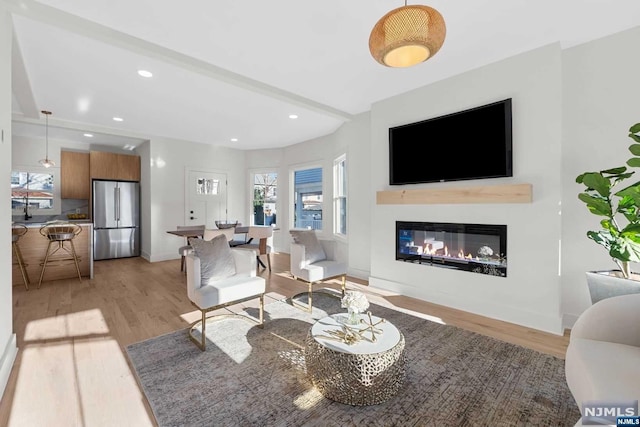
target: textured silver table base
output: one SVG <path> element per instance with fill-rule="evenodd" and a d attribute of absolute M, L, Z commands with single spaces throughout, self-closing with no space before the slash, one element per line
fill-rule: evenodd
<path fill-rule="evenodd" d="M 327 398 L 342 403 L 352 405 L 374 405 L 384 402 L 397 393 L 404 381 L 405 373 L 405 362 L 404 351 L 405 343 L 404 336 L 400 333 L 400 339 L 397 345 L 386 351 L 369 354 L 350 354 L 329 349 L 316 341 L 310 331 L 306 339 L 305 358 L 307 373 L 315 386 Z"/>

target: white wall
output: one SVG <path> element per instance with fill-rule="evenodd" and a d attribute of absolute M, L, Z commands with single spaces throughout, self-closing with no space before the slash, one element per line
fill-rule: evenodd
<path fill-rule="evenodd" d="M 290 211 L 292 187 L 290 172 L 294 169 L 309 165 L 316 165 L 323 167 L 323 230 L 317 234 L 320 238 L 333 239 L 333 209 L 332 205 L 333 189 L 333 161 L 342 154 L 347 154 L 348 208 L 347 240 L 338 240 L 337 248 L 342 259 L 348 262 L 350 275 L 362 278 L 369 278 L 369 258 L 371 190 L 367 177 L 370 169 L 369 131 L 370 127 L 369 112 L 355 117 L 352 121 L 344 124 L 332 134 L 280 149 L 251 151 L 246 153 L 247 179 L 252 170 L 275 169 L 278 173 L 278 226 L 281 230 L 274 234 L 274 246 L 278 251 L 289 252 L 290 237 L 287 231 L 293 226 Z M 250 182 L 247 181 L 247 191 L 250 192 Z M 251 205 L 247 198 L 247 211 Z"/>
<path fill-rule="evenodd" d="M 140 230 L 141 256 L 149 261 L 151 255 L 151 207 L 152 203 L 151 198 L 151 184 L 150 180 L 151 174 L 151 145 L 150 141 L 146 141 L 137 147 L 136 151 L 140 157 L 141 178 L 140 181 Z"/>
<path fill-rule="evenodd" d="M 4 391 L 17 352 L 16 343 L 16 337 L 13 332 L 12 315 L 12 290 L 11 219 L 11 209 L 0 209 L 0 276 L 0 392 Z M 0 130 L 3 134 L 0 140 L 0 181 L 6 184 L 0 186 L 0 200 L 5 200 L 7 207 L 11 196 L 10 186 L 5 183 L 10 182 L 12 150 L 11 119 L 12 112 L 11 98 L 11 69 L 12 21 L 3 3 L 0 1 Z"/>
<path fill-rule="evenodd" d="M 228 218 L 237 218 L 245 224 L 248 218 L 246 210 L 246 169 L 243 151 L 207 145 L 160 138 L 155 138 L 150 141 L 149 162 L 149 199 L 151 204 L 149 208 L 150 221 L 149 228 L 141 231 L 150 233 L 150 246 L 148 250 L 148 259 L 152 262 L 179 258 L 177 250 L 184 240 L 165 232 L 174 229 L 178 225 L 185 224 L 185 168 L 200 168 L 226 174 L 229 184 L 227 189 L 228 199 Z"/>
<path fill-rule="evenodd" d="M 561 49 L 554 44 L 379 102 L 373 106 L 371 113 L 372 160 L 370 178 L 374 190 L 433 188 L 514 183 L 529 183 L 533 185 L 534 201 L 530 204 L 415 205 L 373 205 L 371 244 L 371 284 L 429 301 L 555 333 L 561 333 L 559 259 L 560 221 L 559 213 L 561 167 Z M 486 104 L 507 98 L 513 98 L 513 132 L 514 178 L 399 186 L 389 187 L 388 182 L 388 128 Z M 508 277 L 504 278 L 395 261 L 395 220 L 501 224 L 507 224 Z M 454 159 L 431 159 L 425 155 L 425 166 L 434 161 L 447 161 L 454 167 L 465 167 Z M 482 144 L 481 130 L 463 130 Z M 419 154 L 424 147 L 416 147 Z"/>
<path fill-rule="evenodd" d="M 585 278 L 585 271 L 617 268 L 604 248 L 585 237 L 588 230 L 598 230 L 600 218 L 589 213 L 584 204 L 577 199 L 577 195 L 584 187 L 575 183 L 575 177 L 586 171 L 596 171 L 624 165 L 631 156 L 626 148 L 634 142 L 627 137 L 630 126 L 640 121 L 640 108 L 638 100 L 638 71 L 640 67 L 640 58 L 636 53 L 640 37 L 639 27 L 563 51 L 563 168 L 562 275 L 563 309 L 566 325 L 571 326 L 579 314 L 591 304 Z M 636 169 L 636 179 L 627 183 L 638 182 L 640 171 Z M 638 271 L 638 265 L 633 265 L 633 270 Z"/>
<path fill-rule="evenodd" d="M 20 136 L 14 136 L 12 144 L 13 149 L 12 154 L 12 165 L 39 166 L 39 160 L 44 158 L 46 154 L 46 141 L 44 137 L 40 138 Z M 49 138 L 48 158 L 56 164 L 56 168 L 60 169 L 61 150 L 69 149 L 75 151 L 79 151 L 90 152 L 90 145 L 85 142 L 78 141 L 58 140 Z"/>

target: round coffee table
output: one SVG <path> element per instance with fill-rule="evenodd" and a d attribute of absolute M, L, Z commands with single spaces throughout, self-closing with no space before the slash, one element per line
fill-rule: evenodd
<path fill-rule="evenodd" d="M 387 321 L 379 324 L 375 328 L 382 330 L 382 334 L 376 334 L 376 341 L 363 340 L 351 345 L 327 338 L 327 330 L 342 330 L 343 323 L 340 319 L 346 318 L 346 314 L 336 314 L 319 320 L 311 327 L 306 340 L 305 354 L 306 371 L 313 383 L 324 396 L 332 400 L 351 405 L 374 405 L 384 402 L 397 393 L 404 381 L 405 371 L 405 360 L 404 353 L 405 341 L 403 335 L 394 325 Z M 371 332 L 363 333 L 367 339 L 371 338 Z M 381 318 L 372 316 L 373 322 L 378 322 Z M 368 316 L 360 314 L 360 318 L 368 320 Z M 357 328 L 362 329 L 366 325 L 360 324 Z"/>

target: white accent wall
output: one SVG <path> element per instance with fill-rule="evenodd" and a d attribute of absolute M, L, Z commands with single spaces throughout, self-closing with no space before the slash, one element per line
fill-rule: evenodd
<path fill-rule="evenodd" d="M 447 188 L 465 186 L 518 183 L 533 184 L 533 204 L 372 205 L 371 259 L 371 285 L 395 291 L 407 295 L 486 316 L 557 333 L 561 332 L 559 261 L 561 181 L 561 49 L 557 43 L 483 67 L 375 104 L 371 111 L 371 133 L 372 157 L 370 178 L 374 190 L 391 190 L 421 188 Z M 396 186 L 388 186 L 388 128 L 443 115 L 505 99 L 513 98 L 513 178 Z M 395 224 L 396 220 L 410 221 L 497 224 L 507 224 L 508 278 L 395 261 Z M 423 156 L 425 169 L 435 162 L 446 162 L 451 168 L 465 168 L 463 156 L 444 159 L 429 157 L 429 145 L 448 142 L 430 140 L 427 134 L 424 139 L 416 142 L 416 155 Z M 482 129 L 458 129 L 478 144 L 483 145 Z"/>

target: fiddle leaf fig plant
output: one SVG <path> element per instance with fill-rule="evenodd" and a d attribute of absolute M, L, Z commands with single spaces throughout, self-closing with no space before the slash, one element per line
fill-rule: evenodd
<path fill-rule="evenodd" d="M 576 177 L 576 182 L 583 185 L 587 188 L 577 196 L 585 203 L 589 211 L 595 215 L 605 217 L 599 222 L 602 228 L 597 231 L 587 231 L 587 237 L 606 248 L 609 254 L 620 269 L 625 278 L 630 278 L 630 262 L 640 262 L 640 180 L 619 190 L 613 189 L 621 186 L 622 182 L 632 177 L 636 172 L 628 171 L 626 166 L 622 166 L 597 172 L 586 172 Z M 636 142 L 628 148 L 633 156 L 625 163 L 630 167 L 640 167 L 640 122 L 630 127 L 628 136 Z"/>

